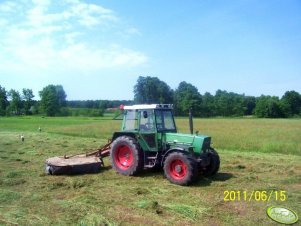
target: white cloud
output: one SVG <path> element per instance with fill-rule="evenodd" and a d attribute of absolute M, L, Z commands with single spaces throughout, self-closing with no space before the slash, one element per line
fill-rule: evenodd
<path fill-rule="evenodd" d="M 127 49 L 113 46 L 106 49 L 96 49 L 94 50 L 83 44 L 74 44 L 76 45 L 71 45 L 67 48 L 58 53 L 58 58 L 61 64 L 68 67 L 72 67 L 79 70 L 83 69 L 85 71 L 98 70 L 104 68 L 109 68 L 127 65 L 129 67 L 136 66 L 143 63 L 147 60 L 145 56 L 141 53 Z"/>
<path fill-rule="evenodd" d="M 8 25 L 8 21 L 5 19 L 1 18 L 0 21 L 0 27 L 3 27 Z"/>
<path fill-rule="evenodd" d="M 5 13 L 7 13 L 14 12 L 17 6 L 17 4 L 13 2 L 9 1 L 7 2 L 1 3 L 0 6 L 0 12 Z"/>
<path fill-rule="evenodd" d="M 97 25 L 108 22 L 109 21 L 116 21 L 118 20 L 116 16 L 114 15 L 113 11 L 97 5 L 93 4 L 82 3 L 77 1 L 71 8 L 70 15 L 71 13 L 72 17 L 76 17 L 78 18 L 78 22 L 83 25 L 88 27 Z"/>
<path fill-rule="evenodd" d="M 126 32 L 127 34 L 132 35 L 140 35 L 138 36 L 142 35 L 140 31 L 137 29 L 133 27 L 129 28 L 126 30 Z"/>
<path fill-rule="evenodd" d="M 72 32 L 64 34 L 64 38 L 66 42 L 67 46 L 68 46 L 76 44 L 76 40 L 79 36 L 80 38 L 81 33 L 79 32 Z"/>
<path fill-rule="evenodd" d="M 127 67 L 132 67 L 143 64 L 147 61 L 147 57 L 142 52 L 127 48 L 118 43 L 118 38 L 112 36 L 120 31 L 127 31 L 127 35 L 132 34 L 141 34 L 138 30 L 132 27 L 128 28 L 123 24 L 119 23 L 120 19 L 116 16 L 114 11 L 103 7 L 99 5 L 86 3 L 78 0 L 66 0 L 56 4 L 50 1 L 44 0 L 33 0 L 32 2 L 26 1 L 21 1 L 17 3 L 5 2 L 0 4 L 0 17 L 5 16 L 0 22 L 1 29 L 0 34 L 0 71 L 5 69 L 7 72 L 11 66 L 18 70 L 29 69 L 32 71 L 42 69 L 46 71 L 55 68 L 73 71 L 82 70 L 99 70 L 104 68 Z"/>

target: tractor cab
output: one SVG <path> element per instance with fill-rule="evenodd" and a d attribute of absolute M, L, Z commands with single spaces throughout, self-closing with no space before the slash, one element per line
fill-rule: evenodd
<path fill-rule="evenodd" d="M 130 133 L 139 134 L 139 138 L 138 140 L 143 149 L 148 151 L 155 152 L 162 149 L 162 139 L 165 133 L 176 133 L 177 131 L 173 115 L 172 108 L 172 104 L 153 104 L 149 105 L 142 105 L 124 106 L 124 116 L 121 131 Z"/>
<path fill-rule="evenodd" d="M 177 132 L 175 123 L 172 111 L 172 104 L 152 104 L 150 105 L 141 105 L 125 106 L 123 107 L 124 111 L 124 118 L 121 131 L 127 131 L 152 132 Z"/>

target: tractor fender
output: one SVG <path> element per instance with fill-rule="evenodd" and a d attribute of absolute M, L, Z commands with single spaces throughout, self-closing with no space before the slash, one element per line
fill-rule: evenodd
<path fill-rule="evenodd" d="M 171 153 L 176 152 L 180 152 L 184 154 L 187 154 L 187 150 L 186 152 L 184 148 L 174 147 L 176 148 L 172 148 L 165 152 L 163 156 L 162 155 L 161 166 L 165 165 L 164 164 L 164 162 L 167 156 Z"/>
<path fill-rule="evenodd" d="M 136 141 L 137 139 L 134 133 L 128 132 L 116 132 L 113 134 L 112 141 L 113 141 L 117 138 L 121 136 L 126 136 L 134 138 Z"/>

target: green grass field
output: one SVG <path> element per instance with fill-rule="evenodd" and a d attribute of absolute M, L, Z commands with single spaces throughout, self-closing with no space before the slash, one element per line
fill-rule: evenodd
<path fill-rule="evenodd" d="M 0 225 L 171 225 L 280 225 L 266 216 L 267 206 L 278 205 L 294 209 L 301 218 L 301 119 L 194 119 L 194 126 L 200 133 L 212 136 L 214 148 L 221 154 L 221 168 L 219 173 L 211 178 L 200 178 L 198 182 L 188 187 L 182 187 L 169 183 L 163 176 L 163 172 L 147 171 L 136 177 L 128 177 L 117 174 L 110 166 L 109 159 L 104 160 L 106 167 L 98 174 L 71 176 L 48 176 L 44 174 L 44 160 L 50 157 L 67 154 L 83 153 L 97 148 L 106 143 L 114 131 L 119 130 L 121 121 L 114 121 L 107 118 L 92 118 L 70 117 L 65 118 L 22 117 L 0 118 Z M 243 200 L 239 201 L 224 201 L 224 192 L 232 190 L 247 191 L 248 196 L 254 191 L 273 191 L 270 201 Z M 188 120 L 181 118 L 176 120 L 179 132 L 188 132 Z M 274 194 L 281 190 L 286 191 L 286 200 L 282 201 Z M 20 142 L 19 134 L 25 134 L 25 143 Z M 38 127 L 42 127 L 42 132 L 38 132 Z"/>

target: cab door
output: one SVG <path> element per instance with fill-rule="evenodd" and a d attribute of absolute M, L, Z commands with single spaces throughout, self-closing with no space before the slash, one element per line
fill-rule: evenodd
<path fill-rule="evenodd" d="M 149 151 L 158 151 L 157 137 L 155 121 L 154 110 L 152 109 L 146 109 L 148 110 L 143 110 L 139 111 L 139 133 L 143 141 L 142 143 L 143 149 L 147 149 Z"/>

